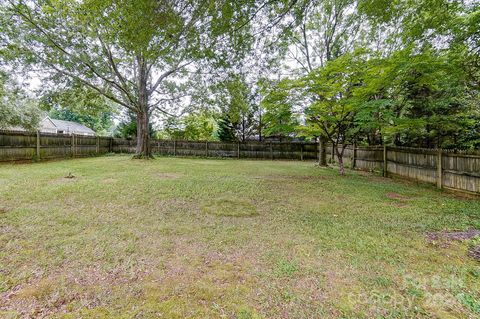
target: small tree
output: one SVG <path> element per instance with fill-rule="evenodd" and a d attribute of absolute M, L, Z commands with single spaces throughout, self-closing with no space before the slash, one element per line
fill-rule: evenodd
<path fill-rule="evenodd" d="M 207 141 L 214 140 L 215 138 L 214 134 L 217 126 L 214 117 L 209 111 L 204 110 L 199 112 L 189 114 L 180 120 L 184 126 L 184 135 L 185 139 L 192 140 L 198 140 Z"/>
<path fill-rule="evenodd" d="M 354 90 L 363 84 L 363 69 L 366 63 L 365 57 L 362 53 L 358 53 L 347 54 L 333 61 L 328 62 L 325 67 L 317 69 L 304 78 L 296 82 L 293 86 L 299 89 L 303 89 L 308 99 L 313 102 L 306 108 L 305 112 L 307 124 L 315 125 L 333 145 L 334 152 L 338 159 L 340 168 L 340 172 L 343 176 L 345 173 L 343 156 L 347 145 L 353 143 L 357 135 L 359 129 L 356 122 L 360 102 Z"/>

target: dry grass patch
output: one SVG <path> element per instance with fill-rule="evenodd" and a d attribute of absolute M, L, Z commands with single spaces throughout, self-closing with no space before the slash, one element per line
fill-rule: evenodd
<path fill-rule="evenodd" d="M 413 198 L 409 197 L 408 196 L 393 192 L 388 192 L 386 195 L 387 198 L 402 201 L 407 201 Z"/>
<path fill-rule="evenodd" d="M 235 199 L 219 199 L 211 200 L 203 204 L 202 209 L 203 212 L 209 214 L 218 216 L 233 217 L 250 217 L 258 215 L 258 213 L 254 205 L 248 201 Z"/>
<path fill-rule="evenodd" d="M 162 173 L 158 173 L 155 175 L 157 178 L 164 179 L 177 179 L 182 177 L 182 174 L 174 173 L 164 172 L 160 172 Z"/>

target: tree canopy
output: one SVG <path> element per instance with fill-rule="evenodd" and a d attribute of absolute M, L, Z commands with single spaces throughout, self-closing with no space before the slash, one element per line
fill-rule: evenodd
<path fill-rule="evenodd" d="M 4 55 L 16 62 L 43 68 L 43 72 L 55 83 L 75 82 L 83 84 L 136 115 L 137 123 L 137 156 L 150 158 L 151 152 L 149 142 L 149 121 L 154 112 L 169 113 L 166 103 L 179 98 L 179 85 L 189 80 L 189 75 L 213 66 L 218 71 L 233 63 L 249 48 L 252 40 L 250 23 L 267 5 L 256 1 L 180 0 L 171 1 L 143 0 L 128 1 L 94 0 L 83 1 L 9 0 L 2 5 L 2 27 L 5 33 L 2 39 L 6 43 Z M 277 5 L 269 5 L 273 11 L 280 10 L 286 4 L 279 0 Z"/>
<path fill-rule="evenodd" d="M 32 98 L 28 97 L 24 90 L 14 81 L 5 74 L 0 72 L 0 129 L 25 128 L 33 130 L 36 129 L 40 120 L 40 111 Z"/>
<path fill-rule="evenodd" d="M 42 98 L 58 116 L 75 116 L 81 122 L 84 115 L 96 117 L 91 125 L 98 126 L 102 118 L 118 111 L 125 120 L 119 134 L 137 137 L 137 156 L 149 157 L 151 153 L 149 139 L 154 128 L 152 118 L 161 117 L 164 123 L 156 127 L 162 136 L 176 138 L 236 140 L 261 139 L 266 135 L 284 138 L 326 138 L 337 147 L 337 156 L 341 159 L 344 145 L 355 142 L 372 145 L 387 144 L 427 147 L 479 147 L 480 5 L 475 1 L 445 0 L 394 1 L 378 0 L 243 0 L 239 1 L 217 0 L 150 0 L 128 1 L 94 0 L 77 1 L 59 0 L 4 0 L 1 7 L 0 24 L 4 32 L 0 37 L 2 59 L 7 70 L 17 68 L 36 74 L 54 89 Z M 69 101 L 68 112 L 61 104 L 67 97 Z"/>

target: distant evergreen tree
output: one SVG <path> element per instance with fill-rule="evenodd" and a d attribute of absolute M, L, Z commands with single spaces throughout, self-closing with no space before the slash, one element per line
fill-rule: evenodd
<path fill-rule="evenodd" d="M 133 138 L 137 136 L 137 125 L 136 116 L 133 112 L 129 111 L 128 111 L 125 118 L 119 123 L 115 130 L 114 135 L 115 137 L 128 138 Z M 152 123 L 149 123 L 149 133 L 150 137 L 154 137 L 156 133 L 153 127 Z"/>
<path fill-rule="evenodd" d="M 222 141 L 230 142 L 232 141 L 236 141 L 237 139 L 235 135 L 235 128 L 233 124 L 231 122 L 228 115 L 223 116 L 218 122 L 218 128 L 216 133 L 219 140 Z"/>

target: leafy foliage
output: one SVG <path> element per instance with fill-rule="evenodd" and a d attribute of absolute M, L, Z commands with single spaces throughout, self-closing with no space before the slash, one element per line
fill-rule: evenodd
<path fill-rule="evenodd" d="M 264 132 L 266 136 L 273 136 L 281 138 L 286 138 L 291 136 L 295 133 L 299 123 L 293 109 L 294 102 L 292 99 L 292 93 L 290 89 L 290 81 L 284 80 L 277 84 L 274 90 L 268 87 L 272 83 L 264 83 L 263 93 L 264 95 L 261 105 L 265 110 L 265 113 L 263 117 L 264 127 Z"/>
<path fill-rule="evenodd" d="M 259 117 L 261 112 L 258 102 L 259 93 L 256 88 L 256 84 L 248 82 L 245 75 L 239 74 L 230 74 L 226 80 L 218 86 L 219 96 L 217 103 L 222 114 L 221 118 L 218 121 L 218 130 L 217 135 L 220 140 L 227 141 L 239 140 L 243 141 L 254 138 L 256 134 L 261 135 L 261 118 Z"/>
<path fill-rule="evenodd" d="M 6 43 L 6 56 L 19 63 L 44 67 L 53 82 L 63 83 L 66 79 L 81 83 L 135 114 L 139 128 L 137 152 L 140 157 L 151 157 L 151 152 L 148 140 L 151 115 L 156 112 L 168 113 L 168 101 L 178 100 L 176 87 L 185 83 L 191 75 L 207 69 L 212 66 L 218 69 L 225 68 L 233 64 L 249 49 L 252 40 L 250 22 L 262 9 L 271 7 L 251 0 L 238 1 L 198 0 L 162 1 L 150 0 L 129 1 L 95 0 L 75 2 L 66 0 L 52 1 L 34 0 L 30 1 L 14 0 L 2 5 L 1 14 L 3 31 L 2 42 Z M 271 5 L 274 12 L 278 5 Z"/>
<path fill-rule="evenodd" d="M 133 138 L 137 137 L 138 132 L 136 116 L 133 112 L 127 111 L 120 122 L 116 127 L 113 133 L 114 137 L 129 138 Z M 149 136 L 154 137 L 156 133 L 153 128 L 153 124 L 149 123 Z"/>
<path fill-rule="evenodd" d="M 478 4 L 444 0 L 394 1 L 373 0 L 359 1 L 328 0 L 309 2 L 300 16 L 292 15 L 295 20 L 292 30 L 286 30 L 286 60 L 295 62 L 286 68 L 292 71 L 289 77 L 270 83 L 262 102 L 268 113 L 275 109 L 272 118 L 278 120 L 289 110 L 296 108 L 301 116 L 301 125 L 294 130 L 307 137 L 325 136 L 334 144 L 341 166 L 344 146 L 355 142 L 373 145 L 392 143 L 399 145 L 427 147 L 478 147 L 480 136 L 478 128 L 480 73 L 478 54 Z M 273 125 L 279 131 L 283 130 L 281 125 Z"/>
<path fill-rule="evenodd" d="M 180 118 L 169 118 L 164 125 L 163 129 L 157 132 L 156 137 L 163 139 L 197 140 L 210 141 L 216 139 L 215 133 L 217 128 L 216 118 L 216 114 L 202 109 L 201 111 L 189 114 Z"/>
<path fill-rule="evenodd" d="M 47 91 L 43 95 L 40 101 L 40 106 L 43 110 L 47 111 L 52 118 L 77 122 L 85 125 L 93 129 L 100 135 L 107 135 L 111 133 L 114 124 L 113 120 L 114 114 L 116 110 L 115 106 L 104 97 L 88 87 L 75 83 L 74 85 L 61 89 Z"/>
<path fill-rule="evenodd" d="M 0 73 L 0 129 L 9 129 L 17 127 L 23 128 L 29 130 L 36 130 L 40 119 L 40 111 L 36 101 L 28 97 L 22 89 L 4 73 Z"/>

